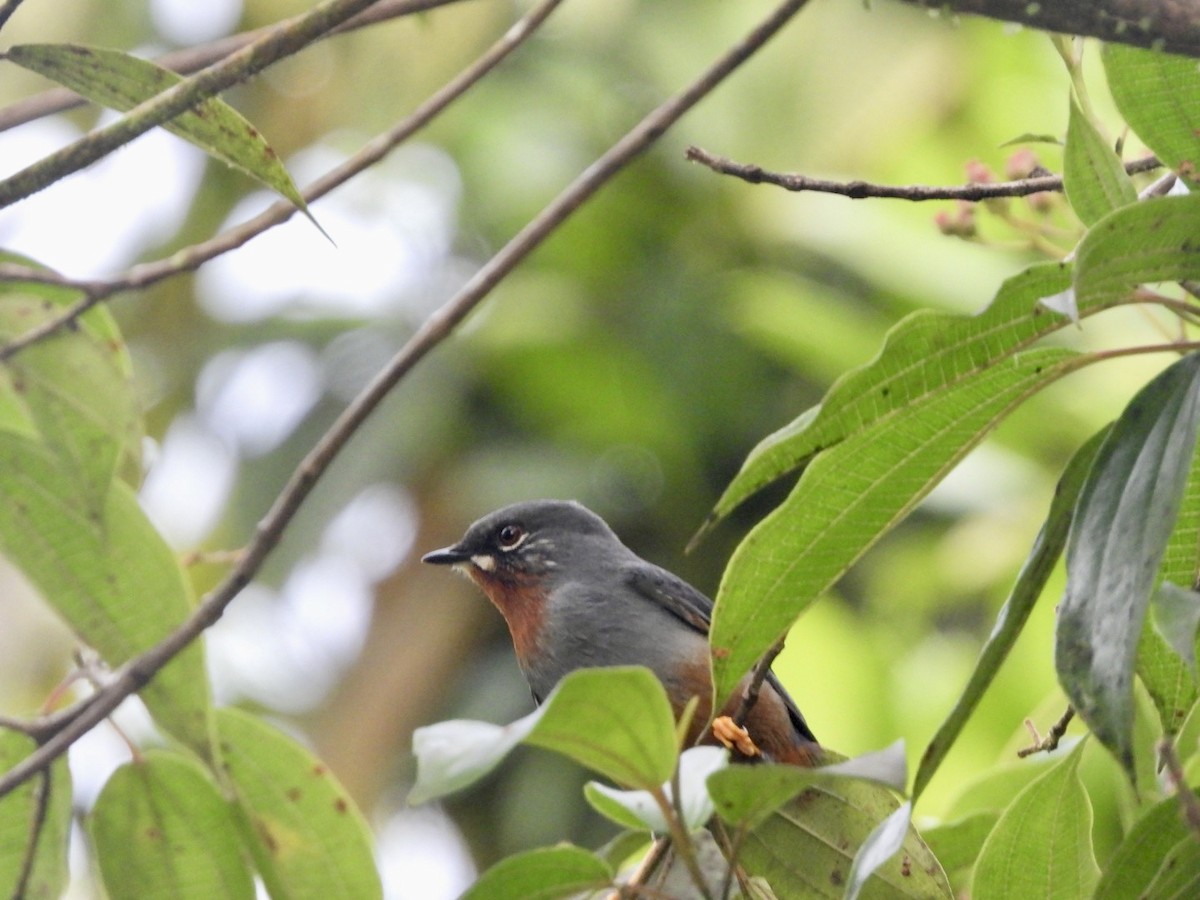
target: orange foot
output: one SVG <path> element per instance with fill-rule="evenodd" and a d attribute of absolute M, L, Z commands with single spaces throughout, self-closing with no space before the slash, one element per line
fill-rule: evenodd
<path fill-rule="evenodd" d="M 734 749 L 745 757 L 757 757 L 762 754 L 745 728 L 736 724 L 730 716 L 718 716 L 712 723 L 712 732 L 715 738 L 728 749 Z"/>

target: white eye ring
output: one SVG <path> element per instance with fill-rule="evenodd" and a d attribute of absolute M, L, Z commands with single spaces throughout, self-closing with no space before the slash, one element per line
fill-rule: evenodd
<path fill-rule="evenodd" d="M 507 524 L 502 527 L 497 534 L 497 543 L 500 548 L 505 551 L 512 551 L 522 544 L 528 536 L 528 532 L 518 524 Z"/>

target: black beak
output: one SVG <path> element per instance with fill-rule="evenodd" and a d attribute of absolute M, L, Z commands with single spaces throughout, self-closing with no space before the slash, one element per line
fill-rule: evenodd
<path fill-rule="evenodd" d="M 469 560 L 470 554 L 457 545 L 429 552 L 422 557 L 421 562 L 437 565 L 451 565 Z"/>

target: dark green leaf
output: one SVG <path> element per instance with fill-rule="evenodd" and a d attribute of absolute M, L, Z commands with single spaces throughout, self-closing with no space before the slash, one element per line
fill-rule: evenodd
<path fill-rule="evenodd" d="M 1103 46 L 1102 57 L 1111 93 L 1124 119 L 1165 164 L 1196 186 L 1200 184 L 1197 167 L 1200 163 L 1200 78 L 1194 59 L 1107 42 Z"/>
<path fill-rule="evenodd" d="M 68 842 L 72 818 L 72 781 L 65 757 L 55 762 L 48 773 L 35 775 L 0 800 L 0 897 L 26 897 L 32 900 L 53 900 L 62 896 L 68 883 Z M 0 728 L 0 771 L 6 771 L 32 753 L 37 747 L 35 740 L 15 731 Z M 33 863 L 26 873 L 26 864 L 31 848 L 34 853 Z M 44 809 L 44 815 L 38 816 L 39 805 Z"/>
<path fill-rule="evenodd" d="M 787 631 L 806 606 L 839 579 L 852 563 L 904 516 L 1016 405 L 1078 364 L 1076 355 L 1064 349 L 1028 350 L 909 403 L 900 414 L 876 420 L 821 455 L 810 464 L 786 501 L 756 526 L 737 548 L 723 576 L 714 610 L 711 637 L 717 709 L 763 652 Z"/>
<path fill-rule="evenodd" d="M 614 874 L 608 864 L 590 852 L 572 845 L 561 845 L 555 847 L 541 848 L 510 856 L 486 871 L 463 896 L 462 900 L 556 900 L 573 896 L 585 891 L 602 889 L 611 883 Z"/>
<path fill-rule="evenodd" d="M 1077 498 L 1097 452 L 1109 430 L 1105 427 L 1085 443 L 1073 456 L 1058 483 L 1046 520 L 981 652 L 974 671 L 951 711 L 926 748 L 915 778 L 912 792 L 914 801 L 919 797 L 934 775 L 993 680 L 1022 630 L 1054 569 L 1066 543 Z"/>
<path fill-rule="evenodd" d="M 97 798 L 88 823 L 106 893 L 115 900 L 126 898 L 165 897 L 202 900 L 254 898 L 253 878 L 242 855 L 231 807 L 207 774 L 195 761 L 174 753 L 151 751 L 140 759 L 122 766 L 111 776 Z"/>
<path fill-rule="evenodd" d="M 1078 773 L 1082 747 L 1081 742 L 1067 757 L 1027 786 L 1004 812 L 983 847 L 975 868 L 971 894 L 976 897 L 1025 899 L 1032 897 L 1072 900 L 1089 895 L 1099 875 L 1092 847 L 1092 807 Z"/>
<path fill-rule="evenodd" d="M 1114 209 L 1136 202 L 1137 193 L 1113 147 L 1102 135 L 1072 96 L 1064 159 L 1064 188 L 1073 209 L 1083 223 L 1090 226 Z"/>
<path fill-rule="evenodd" d="M 1131 897 L 1142 897 L 1166 859 L 1179 842 L 1190 839 L 1181 814 L 1178 799 L 1172 797 L 1158 803 L 1142 815 L 1133 825 L 1105 867 L 1095 891 L 1092 900 L 1124 900 Z"/>
<path fill-rule="evenodd" d="M 181 76 L 152 62 L 114 50 L 70 44 L 30 44 L 14 46 L 7 51 L 7 58 L 19 65 L 53 80 L 86 98 L 124 113 L 183 80 Z M 166 129 L 192 143 L 216 158 L 236 168 L 284 196 L 312 220 L 303 198 L 273 149 L 256 129 L 229 105 L 216 98 L 211 98 L 163 125 Z"/>
<path fill-rule="evenodd" d="M 1067 588 L 1059 609 L 1056 643 L 1056 666 L 1060 681 L 1076 710 L 1100 740 L 1133 775 L 1133 678 L 1139 641 L 1158 566 L 1175 521 L 1196 444 L 1196 431 L 1200 413 L 1200 354 L 1190 355 L 1168 368 L 1138 393 L 1112 428 L 1096 458 L 1080 498 L 1067 547 Z"/>
<path fill-rule="evenodd" d="M 75 478 L 65 472 L 49 449 L 16 434 L 0 431 L 0 516 L 0 549 L 35 585 L 47 603 L 61 615 L 84 642 L 96 649 L 111 666 L 119 665 L 165 638 L 192 610 L 190 587 L 173 553 L 145 516 L 132 490 L 122 481 L 111 482 L 102 512 L 92 512 L 80 496 Z M 171 661 L 139 694 L 161 727 L 204 757 L 211 758 L 211 700 L 201 641 L 195 641 Z"/>
<path fill-rule="evenodd" d="M 354 900 L 382 897 L 382 888 L 374 861 L 370 829 L 355 804 L 325 765 L 297 742 L 249 714 L 232 708 L 218 711 L 217 722 L 226 774 L 235 792 L 242 835 L 272 898 L 313 897 Z"/>

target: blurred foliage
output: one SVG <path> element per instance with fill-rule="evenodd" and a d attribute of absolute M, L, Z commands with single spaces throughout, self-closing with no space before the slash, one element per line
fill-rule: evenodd
<path fill-rule="evenodd" d="M 979 241 L 941 236 L 932 219 L 954 205 L 789 194 L 724 178 L 683 160 L 688 144 L 774 169 L 891 183 L 959 183 L 970 159 L 1001 172 L 1019 134 L 1066 134 L 1070 79 L 1046 36 L 979 21 L 945 22 L 905 6 L 824 1 L 813 6 L 554 235 L 376 412 L 323 480 L 248 595 L 236 601 L 209 646 L 219 699 L 290 719 L 381 830 L 401 812 L 414 775 L 409 746 L 416 726 L 460 716 L 508 723 L 530 708 L 501 620 L 468 587 L 419 570 L 419 552 L 449 542 L 476 516 L 505 502 L 539 496 L 575 497 L 603 515 L 632 548 L 713 594 L 735 544 L 786 492 L 779 484 L 750 499 L 688 556 L 682 550 L 756 442 L 817 402 L 835 377 L 873 357 L 887 328 L 917 308 L 975 312 L 1007 277 L 1039 257 L 1016 220 L 1034 218 L 1025 200 L 980 215 Z M 235 272 L 180 276 L 109 303 L 131 350 L 154 460 L 194 451 L 206 460 L 152 515 L 183 553 L 242 546 L 297 462 L 351 397 L 436 305 L 642 114 L 691 79 L 768 7 L 663 0 L 563 5 L 537 38 L 374 172 L 361 194 L 348 187 L 311 207 L 338 246 L 334 250 L 305 222 L 290 222 L 278 250 Z M 1046 512 L 1056 477 L 1077 446 L 1119 411 L 1162 361 L 1135 357 L 1084 370 L 1028 402 L 800 620 L 775 667 L 823 743 L 851 756 L 905 738 L 912 764 L 953 704 Z M 300 183 L 399 119 L 506 29 L 520 4 L 474 0 L 322 42 L 224 97 L 268 138 Z M 0 213 L 0 242 L 74 277 L 110 273 L 199 242 L 263 203 L 254 182 L 210 159 L 195 183 L 160 183 L 151 167 L 121 184 L 121 202 L 77 213 L 86 226 L 52 258 L 42 250 L 66 220 L 45 215 L 38 196 Z M 1044 731 L 1066 705 L 1053 677 L 1053 604 L 1042 603 L 915 812 L 917 821 L 948 821 L 1004 804 L 1047 768 L 1045 760 L 1016 760 L 1028 716 Z M 479 869 L 516 852 L 566 839 L 595 848 L 613 832 L 582 800 L 583 772 L 540 749 L 520 749 L 482 783 L 444 803 Z M 0 600 L 0 711 L 33 711 L 69 669 L 69 642 L 12 572 Z M 144 2 L 63 1 L 49 18 L 32 1 L 4 27 L 5 42 L 74 41 L 143 52 L 170 46 Z M 316 388 L 273 440 L 251 441 L 252 427 L 299 396 L 299 382 L 277 373 L 218 403 L 248 353 L 279 343 L 301 350 Z M 1093 799 L 1095 850 L 1102 867 L 1132 816 L 1116 767 L 1089 745 L 1073 763 Z M 361 559 L 380 540 L 385 569 L 355 568 L 348 594 L 366 585 L 372 629 L 336 651 L 323 642 L 348 605 L 336 576 L 303 593 L 306 572 Z M 1132 308 L 1090 322 L 1070 339 L 1083 348 L 1158 341 L 1166 320 Z M 165 227 L 139 232 L 88 272 L 73 264 L 75 250 L 142 219 L 155 194 L 175 196 L 179 214 Z M 360 525 L 344 548 L 333 528 L 354 501 L 386 485 L 402 524 L 380 533 Z M 304 10 L 307 4 L 245 0 L 239 31 Z M 1094 106 L 1115 132 L 1119 124 L 1091 54 L 1084 60 Z M 46 86 L 6 64 L 0 105 Z M 1050 214 L 1068 250 L 1080 230 L 1062 202 Z M 0 139 L 0 165 L 18 168 L 4 153 L 44 123 L 30 123 Z M 219 562 L 191 568 L 198 595 L 221 579 Z M 75 128 L 91 128 L 99 115 L 87 107 L 60 117 Z M 1043 165 L 1061 172 L 1061 148 L 1035 145 Z M 371 258 L 356 249 L 371 229 L 388 237 Z M 317 285 L 295 282 L 290 267 L 330 271 Z M 263 647 L 272 628 L 290 637 L 286 654 Z M 373 290 L 387 271 L 376 306 L 351 302 Z M 188 427 L 201 438 L 172 445 Z"/>

